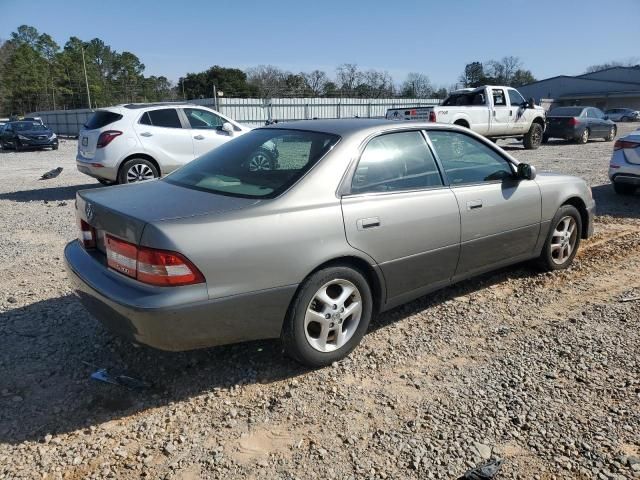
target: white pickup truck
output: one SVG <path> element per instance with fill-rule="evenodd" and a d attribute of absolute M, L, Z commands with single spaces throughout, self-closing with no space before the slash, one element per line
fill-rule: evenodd
<path fill-rule="evenodd" d="M 438 106 L 400 108 L 387 110 L 386 118 L 392 120 L 425 120 L 442 123 L 454 124 L 466 127 L 493 140 L 501 138 L 522 138 L 525 149 L 536 149 L 541 145 L 545 126 L 545 110 L 541 107 L 534 105 L 532 100 L 527 102 L 516 89 L 504 86 L 484 86 L 475 89 L 471 88 L 454 91 Z"/>

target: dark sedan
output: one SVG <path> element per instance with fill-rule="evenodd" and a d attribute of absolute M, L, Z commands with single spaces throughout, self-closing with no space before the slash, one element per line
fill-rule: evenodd
<path fill-rule="evenodd" d="M 7 149 L 11 148 L 17 150 L 32 148 L 43 148 L 48 147 L 55 150 L 58 149 L 58 139 L 55 133 L 51 129 L 44 125 L 40 121 L 28 120 L 10 122 L 3 126 L 0 132 L 0 147 Z"/>
<path fill-rule="evenodd" d="M 601 138 L 611 142 L 615 137 L 617 130 L 616 124 L 612 121 L 599 109 L 594 107 L 575 106 L 573 107 L 561 107 L 551 110 L 547 115 L 547 125 L 543 138 L 543 142 L 547 142 L 549 138 L 561 138 L 583 144 L 587 143 L 590 138 Z"/>

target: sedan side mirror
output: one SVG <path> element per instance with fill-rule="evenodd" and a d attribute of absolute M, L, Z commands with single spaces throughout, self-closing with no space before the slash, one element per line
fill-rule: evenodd
<path fill-rule="evenodd" d="M 234 132 L 234 129 L 232 124 L 228 122 L 224 122 L 221 128 L 222 131 L 226 132 L 230 135 L 233 136 Z"/>
<path fill-rule="evenodd" d="M 517 166 L 517 178 L 525 180 L 531 180 L 535 179 L 536 175 L 536 171 L 535 167 L 526 163 L 519 163 Z"/>

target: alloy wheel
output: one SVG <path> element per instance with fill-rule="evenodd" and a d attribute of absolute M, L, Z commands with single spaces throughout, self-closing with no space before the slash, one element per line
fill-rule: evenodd
<path fill-rule="evenodd" d="M 127 183 L 131 183 L 149 180 L 156 178 L 151 168 L 148 165 L 140 163 L 142 164 L 135 164 L 130 167 L 127 172 Z"/>
<path fill-rule="evenodd" d="M 344 346 L 352 337 L 356 331 L 360 322 L 363 310 L 362 303 L 362 297 L 359 290 L 352 282 L 342 279 L 335 279 L 325 284 L 316 292 L 308 306 L 305 314 L 304 327 L 306 339 L 310 346 L 316 350 L 325 353 L 337 350 Z"/>
<path fill-rule="evenodd" d="M 550 245 L 552 261 L 558 265 L 562 265 L 570 258 L 573 251 L 574 251 L 577 239 L 577 224 L 575 219 L 571 216 L 564 216 L 558 223 L 553 232 Z"/>
<path fill-rule="evenodd" d="M 271 160 L 263 153 L 257 153 L 249 160 L 249 171 L 257 171 L 272 170 Z"/>

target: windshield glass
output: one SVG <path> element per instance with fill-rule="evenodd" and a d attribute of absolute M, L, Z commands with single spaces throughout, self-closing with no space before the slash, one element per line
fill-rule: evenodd
<path fill-rule="evenodd" d="M 213 150 L 166 177 L 165 181 L 178 185 L 221 194 L 249 198 L 273 198 L 287 189 L 317 162 L 340 138 L 335 135 L 317 132 L 270 128 L 253 130 Z"/>
<path fill-rule="evenodd" d="M 576 117 L 580 116 L 582 112 L 583 108 L 579 107 L 562 107 L 551 110 L 548 116 L 557 116 Z"/>
<path fill-rule="evenodd" d="M 17 122 L 12 124 L 15 131 L 23 131 L 27 130 L 38 131 L 47 130 L 44 126 L 38 122 L 27 121 Z"/>

